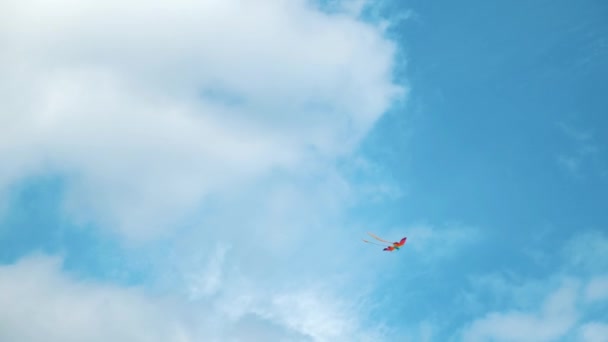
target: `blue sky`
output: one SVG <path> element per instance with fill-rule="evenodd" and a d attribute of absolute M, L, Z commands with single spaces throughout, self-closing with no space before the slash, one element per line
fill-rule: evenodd
<path fill-rule="evenodd" d="M 607 109 L 608 73 L 608 7 L 599 1 L 433 1 L 251 1 L 105 1 L 58 1 L 52 6 L 33 0 L 0 4 L 0 33 L 7 52 L 0 55 L 0 220 L 0 340 L 37 341 L 601 341 L 608 333 L 608 202 Z M 409 237 L 401 252 L 389 254 L 361 242 L 369 230 L 390 240 Z"/>

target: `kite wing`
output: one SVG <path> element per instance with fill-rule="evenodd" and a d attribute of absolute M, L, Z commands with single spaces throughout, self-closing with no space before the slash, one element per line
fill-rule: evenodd
<path fill-rule="evenodd" d="M 383 249 L 385 251 L 391 252 L 395 250 L 395 248 L 391 246 L 389 246 Z"/>
<path fill-rule="evenodd" d="M 407 237 L 405 237 L 401 239 L 400 242 L 396 243 L 394 244 L 396 244 L 400 247 L 402 247 L 406 242 Z"/>

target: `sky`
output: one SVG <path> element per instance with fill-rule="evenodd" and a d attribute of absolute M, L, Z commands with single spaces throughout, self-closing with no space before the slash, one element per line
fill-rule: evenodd
<path fill-rule="evenodd" d="M 603 342 L 608 334 L 608 112 L 608 5 L 598 0 L 517 1 L 213 0 L 140 1 L 8 0 L 0 4 L 0 341 L 68 341 L 576 341 Z M 394 242 L 407 236 L 405 248 L 392 253 L 362 242 L 369 231 Z"/>

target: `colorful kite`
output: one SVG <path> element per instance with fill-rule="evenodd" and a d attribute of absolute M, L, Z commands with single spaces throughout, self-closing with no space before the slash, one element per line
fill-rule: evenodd
<path fill-rule="evenodd" d="M 363 239 L 364 242 L 367 243 L 371 244 L 386 247 L 382 250 L 386 251 L 391 252 L 395 250 L 399 250 L 405 244 L 407 237 L 402 238 L 399 242 L 395 242 L 391 243 L 391 242 L 380 238 L 377 236 L 373 234 L 368 232 L 369 235 L 373 238 L 383 243 L 384 244 L 381 244 L 373 242 Z"/>

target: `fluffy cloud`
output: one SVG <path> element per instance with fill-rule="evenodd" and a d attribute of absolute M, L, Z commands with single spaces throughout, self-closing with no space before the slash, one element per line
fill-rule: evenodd
<path fill-rule="evenodd" d="M 28 176 L 51 172 L 67 177 L 66 209 L 76 220 L 90 221 L 134 238 L 144 238 L 166 232 L 197 210 L 201 203 L 210 196 L 254 183 L 275 171 L 290 172 L 328 167 L 333 159 L 348 154 L 402 90 L 391 81 L 395 46 L 383 36 L 381 29 L 357 19 L 355 12 L 324 13 L 307 1 L 175 1 L 169 6 L 163 1 L 53 1 L 4 1 L 0 6 L 0 36 L 7 52 L 1 56 L 0 104 L 0 164 L 9 165 L 0 172 L 0 185 L 6 187 Z"/>
<path fill-rule="evenodd" d="M 308 288 L 287 293 L 268 293 L 264 296 L 251 295 L 241 288 L 239 294 L 222 301 L 185 301 L 179 297 L 154 295 L 140 288 L 123 288 L 112 285 L 79 281 L 61 271 L 61 260 L 42 256 L 28 257 L 14 265 L 0 266 L 0 340 L 29 342 L 42 341 L 164 341 L 175 342 L 198 341 L 258 341 L 262 340 L 291 341 L 347 341 L 356 339 L 362 341 L 377 341 L 380 337 L 369 331 L 361 331 L 356 317 L 351 314 L 352 303 L 338 302 L 324 290 Z"/>
<path fill-rule="evenodd" d="M 0 267 L 0 319 L 1 323 L 0 339 L 8 341 L 96 341 L 119 340 L 148 341 L 188 341 L 181 337 L 184 327 L 173 317 L 167 317 L 163 312 L 163 306 L 172 306 L 161 299 L 153 300 L 145 297 L 136 289 L 122 289 L 110 286 L 96 285 L 76 282 L 60 274 L 58 260 L 40 257 L 25 260 L 15 265 Z"/>
<path fill-rule="evenodd" d="M 53 174 L 64 183 L 62 207 L 70 220 L 110 230 L 129 241 L 147 242 L 126 253 L 133 263 L 146 259 L 149 282 L 136 289 L 79 280 L 61 270 L 60 261 L 39 257 L 0 267 L 0 339 L 19 341 L 248 341 L 267 340 L 302 341 L 378 341 L 383 337 L 371 323 L 362 324 L 365 314 L 361 290 L 352 280 L 361 274 L 346 276 L 336 270 L 357 262 L 351 246 L 343 246 L 341 256 L 335 256 L 335 242 L 345 237 L 343 212 L 360 194 L 336 165 L 356 154 L 357 145 L 403 90 L 391 80 L 396 48 L 379 26 L 359 20 L 362 1 L 352 6 L 333 6 L 331 13 L 322 11 L 310 1 L 235 0 L 121 1 L 4 1 L 0 5 L 0 40 L 5 48 L 0 61 L 0 194 L 30 177 Z"/>

